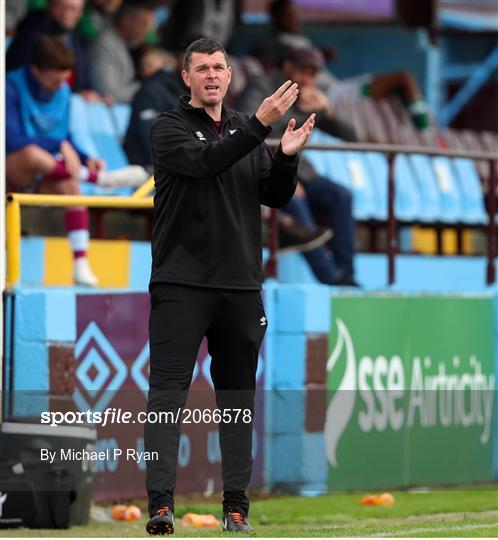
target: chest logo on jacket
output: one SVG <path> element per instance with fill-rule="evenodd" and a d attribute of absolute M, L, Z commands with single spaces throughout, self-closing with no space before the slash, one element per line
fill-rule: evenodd
<path fill-rule="evenodd" d="M 202 141 L 206 141 L 206 138 L 204 136 L 201 131 L 197 131 L 196 134 L 196 135 L 199 139 L 200 140 Z"/>

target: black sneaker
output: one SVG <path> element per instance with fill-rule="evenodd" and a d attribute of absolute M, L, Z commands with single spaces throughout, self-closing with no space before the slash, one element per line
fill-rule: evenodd
<path fill-rule="evenodd" d="M 223 514 L 223 530 L 233 532 L 248 532 L 253 530 L 250 526 L 245 515 L 243 513 L 235 511 L 229 511 Z"/>
<path fill-rule="evenodd" d="M 310 251 L 321 246 L 330 240 L 333 234 L 331 230 L 327 228 L 321 227 L 315 230 L 311 230 L 293 220 L 282 220 L 279 224 L 279 239 L 278 252 L 287 252 L 296 251 L 303 252 Z"/>
<path fill-rule="evenodd" d="M 350 287 L 361 288 L 361 285 L 353 278 L 355 277 L 350 277 L 344 276 L 334 282 L 333 285 L 337 286 Z"/>
<path fill-rule="evenodd" d="M 158 509 L 155 513 L 149 520 L 146 526 L 146 531 L 151 535 L 159 535 L 172 534 L 174 531 L 174 518 L 173 514 L 169 508 L 165 506 Z"/>

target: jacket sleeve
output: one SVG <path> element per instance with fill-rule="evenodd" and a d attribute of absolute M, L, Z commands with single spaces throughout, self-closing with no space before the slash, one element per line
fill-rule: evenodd
<path fill-rule="evenodd" d="M 165 113 L 154 122 L 151 133 L 151 141 L 154 165 L 156 169 L 161 169 L 175 174 L 197 178 L 209 176 L 215 176 L 225 171 L 259 145 L 270 132 L 271 128 L 264 127 L 254 115 L 246 124 L 229 137 L 224 137 L 216 142 L 207 142 L 196 139 L 185 121 L 173 114 Z"/>
<path fill-rule="evenodd" d="M 260 146 L 261 173 L 259 178 L 260 188 L 261 204 L 274 208 L 280 208 L 286 205 L 290 200 L 295 192 L 297 181 L 297 169 L 299 161 L 298 155 L 288 156 L 283 153 L 280 146 L 274 156 L 272 154 L 266 144 Z"/>

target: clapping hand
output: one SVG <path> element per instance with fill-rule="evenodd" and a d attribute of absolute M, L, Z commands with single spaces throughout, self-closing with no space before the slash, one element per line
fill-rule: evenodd
<path fill-rule="evenodd" d="M 256 113 L 257 119 L 265 126 L 269 126 L 275 123 L 283 117 L 297 99 L 299 91 L 298 88 L 297 83 L 292 83 L 292 81 L 288 80 L 272 95 L 264 99 Z"/>
<path fill-rule="evenodd" d="M 282 152 L 287 155 L 293 155 L 300 151 L 305 145 L 313 130 L 315 119 L 315 115 L 313 112 L 299 129 L 295 130 L 296 122 L 294 118 L 290 120 L 286 129 L 281 139 L 281 144 Z"/>

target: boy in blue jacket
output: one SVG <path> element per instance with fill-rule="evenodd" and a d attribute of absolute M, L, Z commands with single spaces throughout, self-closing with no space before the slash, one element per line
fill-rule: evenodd
<path fill-rule="evenodd" d="M 7 189 L 11 191 L 25 191 L 48 194 L 76 195 L 80 193 L 79 182 L 86 181 L 109 187 L 140 185 L 148 176 L 142 167 L 129 167 L 109 172 L 105 172 L 105 162 L 100 159 L 89 157 L 72 142 L 69 130 L 70 89 L 66 81 L 74 68 L 74 54 L 59 37 L 44 36 L 34 46 L 31 66 L 22 67 L 8 73 L 6 84 L 6 169 Z M 81 285 L 95 286 L 98 280 L 89 266 L 87 255 L 89 236 L 87 207 L 68 208 L 64 219 L 74 258 L 74 282 Z"/>

